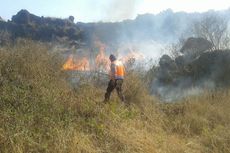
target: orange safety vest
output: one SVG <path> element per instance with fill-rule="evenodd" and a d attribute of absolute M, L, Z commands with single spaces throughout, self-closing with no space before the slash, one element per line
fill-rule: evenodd
<path fill-rule="evenodd" d="M 124 67 L 123 63 L 120 61 L 117 60 L 113 62 L 112 61 L 111 65 L 114 64 L 115 66 L 115 73 L 114 71 L 113 73 L 111 69 L 111 73 L 110 75 L 111 79 L 124 79 L 125 70 Z"/>

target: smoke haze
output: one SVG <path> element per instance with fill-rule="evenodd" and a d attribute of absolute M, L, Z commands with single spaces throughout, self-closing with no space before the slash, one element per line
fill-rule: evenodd
<path fill-rule="evenodd" d="M 138 0 L 111 0 L 105 10 L 105 16 L 103 20 L 104 21 L 120 21 L 126 19 L 133 19 L 135 16 L 136 9 L 138 2 Z"/>

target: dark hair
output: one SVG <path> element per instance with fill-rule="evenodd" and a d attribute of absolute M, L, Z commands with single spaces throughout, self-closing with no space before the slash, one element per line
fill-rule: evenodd
<path fill-rule="evenodd" d="M 109 58 L 111 61 L 115 61 L 116 59 L 116 58 L 112 53 Z"/>

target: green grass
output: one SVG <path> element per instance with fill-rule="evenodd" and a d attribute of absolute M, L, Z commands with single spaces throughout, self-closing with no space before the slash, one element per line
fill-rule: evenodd
<path fill-rule="evenodd" d="M 68 81 L 68 74 L 61 70 L 63 61 L 58 54 L 52 52 L 49 47 L 41 43 L 24 40 L 19 40 L 14 46 L 2 47 L 0 50 L 0 152 L 7 153 L 39 152 L 82 153 L 142 153 L 187 153 L 185 152 L 194 153 L 228 153 L 230 144 L 230 95 L 228 91 L 220 92 L 207 92 L 205 95 L 189 97 L 181 101 L 169 104 L 162 104 L 155 98 L 149 95 L 145 86 L 138 73 L 132 71 L 127 74 L 126 80 L 124 86 L 124 90 L 127 101 L 130 105 L 128 107 L 121 104 L 115 93 L 112 96 L 110 103 L 106 104 L 102 103 L 105 89 L 90 85 L 83 85 L 76 88 L 72 88 Z"/>

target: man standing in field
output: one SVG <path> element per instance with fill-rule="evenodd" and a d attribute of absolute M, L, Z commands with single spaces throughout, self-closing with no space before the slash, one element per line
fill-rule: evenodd
<path fill-rule="evenodd" d="M 112 53 L 109 58 L 111 62 L 110 73 L 110 80 L 108 84 L 107 90 L 105 94 L 105 98 L 104 102 L 108 102 L 110 98 L 111 92 L 116 88 L 117 93 L 122 102 L 126 101 L 125 100 L 124 96 L 122 92 L 122 86 L 124 78 L 124 72 L 125 74 L 124 66 L 122 62 L 116 59 L 116 58 Z"/>

